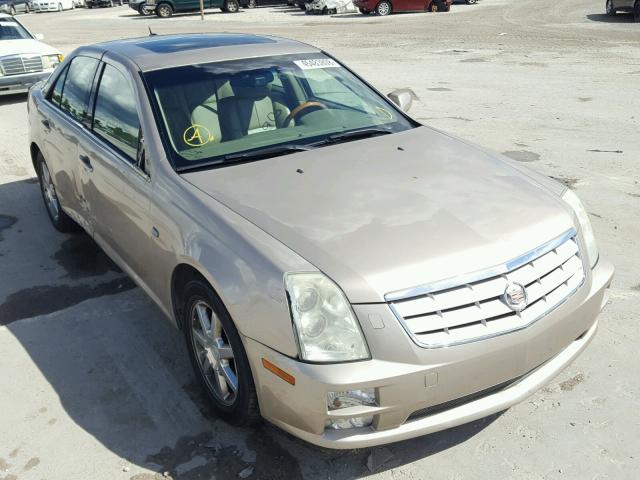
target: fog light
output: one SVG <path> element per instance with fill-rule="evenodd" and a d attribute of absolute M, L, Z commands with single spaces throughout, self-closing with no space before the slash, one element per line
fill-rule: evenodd
<path fill-rule="evenodd" d="M 326 421 L 325 428 L 330 429 L 337 429 L 335 430 L 343 429 L 356 428 L 370 426 L 373 421 L 373 416 L 368 416 L 364 417 L 359 417 L 335 419 L 329 419 Z"/>
<path fill-rule="evenodd" d="M 375 392 L 373 388 L 368 389 L 337 392 L 328 392 L 327 397 L 327 405 L 329 411 L 358 406 L 377 406 L 375 395 Z"/>

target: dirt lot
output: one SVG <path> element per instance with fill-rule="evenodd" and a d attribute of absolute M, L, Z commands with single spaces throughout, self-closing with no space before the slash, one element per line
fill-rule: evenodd
<path fill-rule="evenodd" d="M 564 181 L 582 197 L 590 212 L 602 254 L 617 265 L 611 302 L 601 317 L 601 329 L 591 346 L 569 369 L 527 401 L 502 414 L 441 433 L 373 450 L 334 452 L 311 447 L 266 424 L 257 430 L 233 429 L 215 418 L 194 384 L 182 340 L 151 302 L 83 235 L 63 236 L 49 226 L 27 153 L 25 96 L 0 98 L 0 480 L 50 479 L 122 479 L 127 480 L 236 478 L 241 470 L 257 479 L 344 479 L 358 477 L 406 479 L 536 478 L 609 479 L 637 478 L 640 468 L 639 331 L 640 286 L 640 26 L 624 15 L 611 20 L 603 14 L 605 0 L 483 0 L 478 6 L 455 5 L 451 14 L 413 14 L 379 18 L 368 16 L 309 17 L 289 7 L 265 7 L 233 15 L 211 12 L 202 23 L 197 15 L 185 15 L 166 20 L 140 17 L 127 7 L 22 16 L 24 23 L 67 53 L 79 45 L 100 40 L 146 35 L 150 26 L 154 32 L 240 31 L 276 34 L 304 40 L 333 52 L 384 91 L 412 86 L 422 100 L 411 113 L 419 120 L 507 155 L 536 170 Z M 373 474 L 365 464 L 371 453 L 381 464 Z"/>

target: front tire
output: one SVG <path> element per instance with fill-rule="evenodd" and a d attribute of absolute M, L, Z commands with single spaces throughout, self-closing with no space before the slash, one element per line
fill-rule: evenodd
<path fill-rule="evenodd" d="M 37 169 L 37 173 L 39 180 L 41 192 L 46 210 L 53 226 L 59 231 L 65 233 L 80 230 L 77 225 L 63 210 L 60 204 L 50 171 L 42 154 L 39 152 L 36 161 Z"/>
<path fill-rule="evenodd" d="M 245 8 L 250 9 L 256 8 L 257 6 L 257 0 L 249 0 Z"/>
<path fill-rule="evenodd" d="M 145 11 L 144 6 L 144 4 L 140 4 L 140 5 L 138 8 L 138 13 L 142 16 L 147 16 L 149 15 L 148 11 Z"/>
<path fill-rule="evenodd" d="M 202 281 L 194 280 L 186 284 L 183 297 L 186 301 L 183 310 L 183 320 L 182 324 L 189 353 L 193 368 L 200 384 L 216 412 L 229 423 L 240 426 L 254 423 L 260 419 L 259 407 L 251 370 L 240 336 L 231 318 L 222 302 L 210 286 Z"/>
<path fill-rule="evenodd" d="M 380 16 L 386 16 L 392 13 L 392 7 L 390 2 L 386 0 L 382 0 L 376 5 L 375 9 L 375 13 Z"/>

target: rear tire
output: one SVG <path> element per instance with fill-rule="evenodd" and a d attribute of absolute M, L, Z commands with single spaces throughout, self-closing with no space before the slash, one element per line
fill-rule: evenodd
<path fill-rule="evenodd" d="M 638 23 L 640 23 L 640 0 L 634 4 L 633 15 L 634 21 Z"/>
<path fill-rule="evenodd" d="M 466 0 L 466 4 L 472 5 L 470 4 L 476 4 L 477 2 L 477 0 Z"/>
<path fill-rule="evenodd" d="M 392 7 L 391 3 L 387 0 L 382 0 L 376 5 L 375 9 L 375 13 L 380 16 L 386 16 L 392 13 Z"/>
<path fill-rule="evenodd" d="M 433 0 L 430 5 L 430 11 L 434 13 L 440 12 L 444 12 L 448 11 L 446 4 L 443 0 Z"/>
<path fill-rule="evenodd" d="M 38 153 L 36 161 L 37 171 L 41 192 L 46 210 L 51 222 L 56 229 L 61 232 L 66 233 L 80 230 L 79 226 L 64 212 L 58 199 L 55 187 L 53 183 L 52 177 L 45 160 L 41 153 Z"/>
<path fill-rule="evenodd" d="M 252 9 L 257 7 L 257 0 L 249 0 L 245 8 Z"/>
<path fill-rule="evenodd" d="M 9 12 L 11 16 L 15 16 L 16 14 L 16 10 L 14 6 L 11 6 Z"/>
<path fill-rule="evenodd" d="M 251 369 L 239 334 L 229 314 L 220 299 L 209 285 L 200 280 L 192 280 L 185 286 L 182 324 L 191 361 L 197 378 L 212 406 L 221 417 L 228 422 L 237 426 L 253 424 L 260 420 L 260 412 Z M 233 382 L 236 386 L 236 391 L 231 387 Z M 203 339 L 208 346 L 204 346 Z M 232 373 L 223 374 L 223 371 Z"/>
<path fill-rule="evenodd" d="M 173 14 L 173 9 L 170 4 L 164 3 L 160 3 L 156 8 L 155 12 L 158 17 L 163 18 L 168 18 L 172 16 Z"/>
<path fill-rule="evenodd" d="M 142 16 L 147 16 L 150 14 L 144 8 L 144 4 L 140 4 L 140 5 L 138 8 L 138 13 Z"/>
<path fill-rule="evenodd" d="M 616 11 L 613 7 L 613 0 L 606 0 L 606 4 L 605 8 L 606 10 L 606 14 L 609 16 L 614 16 L 616 15 Z"/>
<path fill-rule="evenodd" d="M 223 11 L 226 13 L 236 13 L 239 11 L 240 7 L 238 0 L 226 0 L 223 5 Z"/>
<path fill-rule="evenodd" d="M 59 3 L 58 6 L 58 11 L 61 12 L 63 11 L 63 7 L 61 3 Z"/>

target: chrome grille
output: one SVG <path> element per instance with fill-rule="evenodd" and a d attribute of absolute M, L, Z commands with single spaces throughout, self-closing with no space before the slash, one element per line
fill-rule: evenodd
<path fill-rule="evenodd" d="M 560 305 L 581 286 L 585 278 L 585 274 L 574 229 L 533 252 L 500 267 L 473 275 L 470 280 L 452 284 L 448 283 L 443 289 L 435 285 L 422 287 L 423 293 L 418 293 L 420 288 L 411 290 L 412 295 L 400 299 L 388 294 L 389 305 L 409 334 L 419 345 L 430 348 L 460 344 L 506 333 L 526 327 Z M 518 283 L 526 289 L 527 305 L 520 313 L 515 311 L 505 302 L 504 293 L 509 283 Z"/>
<path fill-rule="evenodd" d="M 5 75 L 16 75 L 28 73 L 43 72 L 42 58 L 38 55 L 35 56 L 23 55 L 21 56 L 15 56 L 2 59 L 1 63 L 3 71 Z"/>

